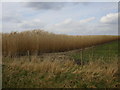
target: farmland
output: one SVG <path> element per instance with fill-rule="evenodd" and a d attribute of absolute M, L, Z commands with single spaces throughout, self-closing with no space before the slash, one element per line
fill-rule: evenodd
<path fill-rule="evenodd" d="M 27 31 L 29 32 L 25 32 L 17 33 L 16 32 L 9 34 L 7 33 L 3 34 L 2 42 L 3 48 L 3 59 L 2 57 L 3 65 L 3 88 L 119 88 L 120 84 L 119 77 L 118 63 L 119 65 L 118 58 L 118 38 L 117 36 L 105 35 L 82 36 L 62 35 L 58 35 L 41 31 Z"/>

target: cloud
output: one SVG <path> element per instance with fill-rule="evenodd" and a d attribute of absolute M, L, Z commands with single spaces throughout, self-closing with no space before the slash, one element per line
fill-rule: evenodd
<path fill-rule="evenodd" d="M 92 17 L 87 19 L 81 20 L 80 19 L 80 23 L 87 23 L 94 20 L 95 18 L 96 17 Z"/>
<path fill-rule="evenodd" d="M 105 13 L 112 12 L 117 12 L 116 9 L 108 9 L 109 7 L 111 8 L 111 6 L 115 6 L 117 4 L 107 3 L 98 3 L 100 4 L 94 3 L 77 3 L 69 2 L 71 3 L 59 2 L 35 2 L 27 2 L 25 3 L 3 3 L 3 14 L 2 12 L 3 18 L 2 16 L 3 22 L 3 30 L 5 30 L 5 32 L 18 31 L 22 31 L 36 29 L 43 29 L 50 32 L 56 33 L 76 35 L 80 35 L 103 34 L 115 34 L 117 31 L 117 27 L 115 23 L 116 19 L 116 14 L 114 13 L 108 14 L 104 16 Z M 99 13 L 101 6 L 108 8 L 101 11 Z M 100 16 L 101 18 L 102 19 L 98 20 Z M 86 18 L 86 17 L 90 17 L 91 18 Z M 93 6 L 95 7 L 97 8 L 93 8 Z M 81 19 L 83 20 L 78 20 Z"/>
<path fill-rule="evenodd" d="M 5 22 L 11 22 L 20 23 L 21 21 L 20 17 L 19 16 L 15 16 L 14 14 L 14 16 L 10 15 L 3 15 L 2 21 Z M 19 18 L 18 19 L 18 17 L 19 17 Z"/>
<path fill-rule="evenodd" d="M 49 10 L 50 9 L 57 10 L 63 8 L 65 4 L 64 2 L 58 2 L 60 3 L 56 2 L 31 2 L 27 3 L 27 6 L 35 9 L 36 9 L 40 10 L 39 9 Z"/>
<path fill-rule="evenodd" d="M 19 28 L 21 28 L 22 30 L 25 29 L 23 30 L 29 29 L 27 30 L 36 29 L 41 29 L 42 28 L 47 24 L 39 19 L 34 19 L 32 20 L 27 20 L 21 21 L 23 22 L 18 24 Z"/>
<path fill-rule="evenodd" d="M 37 10 L 59 10 L 63 8 L 68 6 L 69 7 L 73 6 L 71 5 L 76 5 L 81 4 L 85 5 L 85 3 L 81 2 L 83 3 L 75 2 L 28 2 L 25 6 L 36 9 Z M 87 6 L 87 1 L 86 4 Z M 72 6 L 69 6 L 70 5 Z"/>
<path fill-rule="evenodd" d="M 108 24 L 117 24 L 118 20 L 118 13 L 109 13 L 111 14 L 107 14 L 107 15 L 102 17 L 100 20 L 101 23 Z"/>
<path fill-rule="evenodd" d="M 59 23 L 49 26 L 45 27 L 44 29 L 50 32 L 58 33 L 63 34 L 67 33 L 68 34 L 74 34 L 77 33 L 75 34 L 81 33 L 79 34 L 84 34 L 88 32 L 90 31 L 88 30 L 90 30 L 94 27 L 90 25 L 92 24 L 90 22 L 94 20 L 95 18 L 96 17 L 92 17 L 90 18 L 89 18 L 82 20 L 77 21 L 70 18 L 66 19 L 63 21 Z"/>
<path fill-rule="evenodd" d="M 23 3 L 19 4 L 20 3 L 14 3 L 6 2 L 8 3 L 3 3 L 2 6 L 2 22 L 5 23 L 20 23 L 23 17 L 23 13 L 22 10 L 24 10 L 20 5 L 24 4 Z"/>
<path fill-rule="evenodd" d="M 63 34 L 76 35 L 117 35 L 118 33 L 118 31 L 117 24 L 110 25 L 110 24 L 99 23 L 91 22 L 95 20 L 95 17 L 91 17 L 83 20 L 76 21 L 78 20 L 74 20 L 70 18 L 66 19 L 63 21 L 56 24 L 50 25 L 44 28 L 44 30 L 55 33 L 59 34 Z"/>
<path fill-rule="evenodd" d="M 70 18 L 66 19 L 62 22 L 54 25 L 58 26 L 71 24 L 74 25 L 76 24 L 77 25 L 81 25 L 92 21 L 96 18 L 95 17 L 91 17 L 83 20 L 77 21 L 76 21 Z"/>
<path fill-rule="evenodd" d="M 41 19 L 34 19 L 30 20 L 23 20 L 19 23 L 14 23 L 16 22 L 9 23 L 9 26 L 8 23 L 4 23 L 3 26 L 3 31 L 6 32 L 16 31 L 20 32 L 23 31 L 28 30 L 41 29 L 45 27 L 46 23 L 45 22 L 40 20 Z"/>

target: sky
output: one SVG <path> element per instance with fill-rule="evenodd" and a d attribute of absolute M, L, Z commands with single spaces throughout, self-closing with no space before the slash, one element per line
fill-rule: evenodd
<path fill-rule="evenodd" d="M 118 2 L 2 2 L 0 5 L 2 9 L 2 13 L 0 13 L 0 20 L 2 20 L 2 28 L 0 25 L 0 27 L 2 30 L 2 32 L 7 33 L 15 31 L 19 32 L 29 30 L 40 29 L 45 31 L 52 32 L 58 34 L 77 35 L 117 35 L 118 33 Z"/>

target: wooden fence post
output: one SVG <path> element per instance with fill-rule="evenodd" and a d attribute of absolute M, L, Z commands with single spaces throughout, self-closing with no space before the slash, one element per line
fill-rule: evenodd
<path fill-rule="evenodd" d="M 27 51 L 29 60 L 31 63 L 31 59 L 29 50 Z"/>
<path fill-rule="evenodd" d="M 81 49 L 81 66 L 83 66 L 83 49 Z"/>
<path fill-rule="evenodd" d="M 110 61 L 110 45 L 109 48 L 109 52 L 108 50 L 109 56 L 108 55 L 109 59 Z"/>
<path fill-rule="evenodd" d="M 94 47 L 92 45 L 92 61 L 93 59 L 93 49 Z"/>

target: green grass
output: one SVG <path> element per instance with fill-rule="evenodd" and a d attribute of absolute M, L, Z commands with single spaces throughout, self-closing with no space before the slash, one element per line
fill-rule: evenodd
<path fill-rule="evenodd" d="M 118 43 L 120 42 L 116 41 L 115 41 L 101 45 L 96 46 L 85 49 L 84 48 L 81 52 L 72 54 L 70 56 L 74 58 L 76 60 L 81 60 L 81 56 L 82 57 L 82 61 L 84 62 L 88 62 L 92 60 L 93 61 L 99 59 L 104 60 L 102 61 L 107 61 L 107 62 L 112 60 L 114 57 L 118 56 Z"/>

